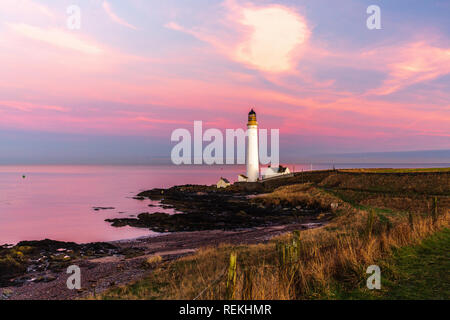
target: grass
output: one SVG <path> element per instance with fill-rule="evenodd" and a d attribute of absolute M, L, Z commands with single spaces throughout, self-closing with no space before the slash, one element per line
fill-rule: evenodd
<path fill-rule="evenodd" d="M 334 226 L 301 232 L 299 250 L 281 263 L 279 256 L 279 244 L 292 244 L 292 235 L 285 235 L 268 244 L 245 246 L 237 246 L 223 245 L 217 248 L 207 248 L 194 255 L 164 264 L 153 272 L 146 278 L 131 285 L 115 288 L 96 298 L 107 299 L 198 299 L 226 299 L 229 295 L 227 291 L 227 270 L 231 253 L 235 253 L 237 258 L 236 283 L 234 287 L 234 298 L 239 299 L 337 299 L 411 298 L 404 291 L 412 292 L 422 290 L 423 296 L 431 298 L 439 291 L 448 290 L 439 283 L 433 284 L 427 283 L 431 279 L 446 279 L 441 276 L 434 277 L 432 269 L 424 279 L 413 279 L 411 288 L 404 284 L 407 279 L 411 280 L 409 274 L 420 274 L 430 266 L 426 259 L 412 266 L 407 259 L 414 259 L 404 246 L 408 244 L 415 243 L 439 230 L 443 224 L 448 224 L 448 217 L 441 217 L 435 226 L 430 218 L 426 217 L 416 223 L 414 232 L 405 222 L 394 225 L 389 233 L 376 231 L 379 227 L 377 219 L 371 227 L 371 233 L 353 233 L 347 229 Z M 361 288 L 365 285 L 367 267 L 373 264 L 381 265 L 382 275 L 391 275 L 385 280 L 394 279 L 389 282 L 384 281 L 382 293 L 369 293 Z M 435 252 L 436 257 L 428 261 L 438 261 L 440 254 Z M 399 292 L 385 288 L 400 288 Z M 424 291 L 425 286 L 430 286 L 430 291 Z M 365 229 L 367 221 L 362 219 Z M 249 281 L 248 274 L 254 275 Z M 435 244 L 429 243 L 430 248 Z"/>
<path fill-rule="evenodd" d="M 223 244 L 214 248 L 205 248 L 193 255 L 170 262 L 163 262 L 146 278 L 131 285 L 114 288 L 97 298 L 106 299 L 225 299 L 230 297 L 229 284 L 227 292 L 227 272 L 230 266 L 230 254 L 236 254 L 232 296 L 236 299 L 397 299 L 419 299 L 448 298 L 449 280 L 447 276 L 450 216 L 448 175 L 445 173 L 436 180 L 444 182 L 436 187 L 428 177 L 423 182 L 411 176 L 404 177 L 399 181 L 376 177 L 340 177 L 330 176 L 318 183 L 294 184 L 280 187 L 271 193 L 251 199 L 266 206 L 304 206 L 318 208 L 332 213 L 334 219 L 324 227 L 281 236 L 265 244 L 235 246 Z M 367 267 L 374 264 L 379 265 L 382 271 L 382 290 L 368 291 L 365 287 Z M 378 192 L 395 193 L 395 197 L 375 198 L 370 201 L 359 195 L 344 193 L 349 185 L 355 190 L 376 188 Z M 437 216 L 433 215 L 432 200 L 436 191 L 440 192 Z M 404 192 L 411 185 L 416 186 Z"/>
<path fill-rule="evenodd" d="M 434 234 L 417 245 L 400 248 L 389 263 L 393 266 L 394 273 L 397 277 L 386 283 L 387 291 L 384 297 L 391 299 L 450 299 L 450 279 L 449 275 L 450 265 L 450 229 L 447 228 L 442 231 Z"/>
<path fill-rule="evenodd" d="M 9 277 L 18 276 L 26 270 L 26 259 L 25 255 L 33 251 L 33 248 L 26 246 L 20 246 L 9 249 L 5 249 L 0 247 L 0 285 L 3 282 L 8 283 Z"/>
<path fill-rule="evenodd" d="M 415 245 L 406 246 L 396 249 L 391 256 L 380 263 L 383 267 L 381 274 L 382 288 L 380 291 L 376 291 L 369 290 L 363 286 L 355 290 L 348 292 L 336 285 L 335 294 L 336 298 L 343 299 L 394 299 L 423 300 L 427 299 L 440 300 L 446 300 L 450 299 L 450 277 L 448 271 L 450 267 L 450 229 L 446 228 L 437 232 Z"/>
<path fill-rule="evenodd" d="M 235 253 L 237 257 L 237 276 L 234 292 L 235 299 L 316 299 L 320 298 L 335 299 L 340 297 L 333 284 L 340 283 L 343 291 L 350 292 L 363 284 L 366 278 L 365 269 L 371 264 L 381 264 L 383 269 L 385 259 L 390 256 L 392 250 L 417 241 L 431 234 L 448 222 L 448 217 L 441 217 L 435 225 L 428 216 L 416 221 L 413 231 L 406 221 L 399 222 L 388 231 L 383 230 L 383 223 L 377 219 L 368 225 L 368 218 L 365 216 L 355 221 L 357 226 L 352 225 L 348 228 L 333 224 L 324 228 L 301 232 L 300 243 L 297 253 L 280 262 L 278 248 L 280 243 L 285 245 L 292 243 L 292 235 L 285 235 L 268 244 L 245 246 L 237 246 L 223 245 L 217 248 L 204 249 L 194 256 L 186 257 L 164 265 L 157 269 L 146 278 L 132 285 L 116 288 L 103 295 L 102 299 L 193 299 L 201 293 L 200 299 L 227 299 L 226 275 L 230 254 Z M 250 284 L 246 277 L 249 273 L 253 275 Z M 252 288 L 252 295 L 247 295 L 249 284 Z"/>

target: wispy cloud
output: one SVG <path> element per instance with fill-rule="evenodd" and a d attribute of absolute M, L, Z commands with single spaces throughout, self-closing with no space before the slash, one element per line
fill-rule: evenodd
<path fill-rule="evenodd" d="M 1 11 L 6 13 L 15 15 L 20 14 L 21 16 L 28 15 L 26 16 L 32 15 L 36 15 L 36 13 L 41 14 L 48 17 L 55 17 L 54 13 L 46 6 L 35 1 L 29 0 L 2 0 L 0 3 L 0 7 Z"/>
<path fill-rule="evenodd" d="M 75 50 L 87 54 L 99 54 L 103 52 L 100 46 L 90 41 L 82 39 L 75 34 L 70 32 L 55 28 L 43 28 L 21 23 L 19 24 L 8 23 L 7 26 L 13 31 L 23 36 L 25 36 L 34 40 L 41 41 L 61 48 Z"/>
<path fill-rule="evenodd" d="M 152 123 L 163 124 L 182 124 L 187 125 L 191 124 L 191 122 L 183 120 L 162 119 L 160 119 L 155 117 L 153 118 L 143 116 L 139 116 L 135 118 L 133 118 L 137 121 Z"/>
<path fill-rule="evenodd" d="M 26 112 L 30 112 L 37 109 L 38 110 L 46 110 L 62 112 L 66 112 L 70 111 L 70 109 L 63 107 L 54 105 L 38 104 L 20 101 L 0 101 L 0 108 L 7 108 L 14 109 Z"/>
<path fill-rule="evenodd" d="M 112 21 L 113 21 L 121 25 L 134 30 L 137 30 L 137 27 L 134 26 L 118 16 L 112 9 L 110 5 L 107 1 L 103 1 L 102 5 L 105 11 Z"/>
<path fill-rule="evenodd" d="M 305 18 L 295 11 L 287 7 L 276 5 L 262 6 L 258 7 L 251 5 L 242 6 L 232 0 L 224 1 L 224 6 L 229 13 L 219 21 L 224 21 L 225 28 L 228 32 L 228 36 L 212 32 L 206 27 L 200 27 L 192 29 L 185 28 L 173 21 L 166 24 L 167 28 L 189 34 L 212 45 L 219 51 L 232 59 L 249 67 L 265 72 L 277 73 L 291 71 L 295 68 L 300 47 L 308 40 L 310 33 Z"/>
<path fill-rule="evenodd" d="M 387 77 L 379 88 L 372 90 L 370 93 L 381 95 L 387 95 L 414 84 L 432 80 L 439 77 L 450 73 L 450 48 L 443 48 L 434 46 L 424 41 L 413 42 L 403 46 L 388 48 L 383 48 L 364 54 L 365 58 L 379 60 L 381 66 L 383 66 L 387 72 Z"/>

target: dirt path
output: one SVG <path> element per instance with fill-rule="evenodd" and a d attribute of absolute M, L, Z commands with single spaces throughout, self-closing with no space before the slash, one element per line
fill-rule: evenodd
<path fill-rule="evenodd" d="M 128 258 L 124 256 L 111 256 L 87 260 L 80 260 L 73 263 L 81 268 L 81 274 L 82 290 L 69 290 L 66 285 L 67 278 L 71 276 L 63 272 L 51 275 L 57 279 L 49 282 L 30 282 L 18 287 L 0 288 L 0 299 L 17 300 L 27 299 L 38 300 L 61 300 L 82 298 L 94 293 L 99 293 L 113 286 L 125 284 L 139 279 L 152 271 L 143 267 L 143 263 L 149 256 L 159 255 L 165 260 L 172 260 L 192 253 L 202 247 L 216 246 L 222 243 L 237 244 L 251 244 L 265 242 L 278 235 L 295 230 L 304 229 L 321 226 L 320 224 L 294 224 L 282 226 L 261 227 L 236 231 L 224 231 L 218 230 L 174 233 L 150 238 L 113 242 L 116 246 L 140 250 L 139 256 Z"/>

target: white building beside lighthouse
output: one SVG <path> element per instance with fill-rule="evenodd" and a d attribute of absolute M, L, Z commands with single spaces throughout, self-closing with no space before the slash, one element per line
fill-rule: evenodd
<path fill-rule="evenodd" d="M 246 153 L 247 175 L 247 182 L 256 182 L 259 178 L 259 160 L 258 137 L 258 124 L 256 120 L 256 114 L 252 108 L 248 116 L 247 131 L 248 140 Z"/>

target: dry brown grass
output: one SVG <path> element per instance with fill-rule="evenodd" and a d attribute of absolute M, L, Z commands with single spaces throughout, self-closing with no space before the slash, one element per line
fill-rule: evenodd
<path fill-rule="evenodd" d="M 450 171 L 434 172 L 397 173 L 384 173 L 366 172 L 362 173 L 337 171 L 336 173 L 332 173 L 317 185 L 325 188 L 334 188 L 355 190 L 359 192 L 363 191 L 372 192 L 378 192 L 386 194 L 393 193 L 404 195 L 405 194 L 450 195 Z"/>
<path fill-rule="evenodd" d="M 311 182 L 306 184 L 298 184 L 290 185 L 278 188 L 272 193 L 256 197 L 252 201 L 261 203 L 267 206 L 285 205 L 288 206 L 300 206 L 330 211 L 338 215 L 343 214 L 350 215 L 358 212 L 359 211 L 348 203 L 335 196 L 316 187 Z"/>
<path fill-rule="evenodd" d="M 432 217 L 423 217 L 417 218 L 412 228 L 407 221 L 400 221 L 388 230 L 378 220 L 375 224 L 373 232 L 369 234 L 365 233 L 367 214 L 363 214 L 355 221 L 357 228 L 340 228 L 335 225 L 331 225 L 325 228 L 306 231 L 301 233 L 301 244 L 297 260 L 293 264 L 281 265 L 277 264 L 273 261 L 264 268 L 257 268 L 254 283 L 257 288 L 252 299 L 295 299 L 331 296 L 333 284 L 338 282 L 342 285 L 350 287 L 357 287 L 365 278 L 365 271 L 368 266 L 379 262 L 395 248 L 413 244 L 445 226 L 449 227 L 448 214 L 440 217 L 434 223 Z M 243 292 L 245 288 L 241 275 L 238 281 L 237 292 Z M 222 298 L 219 294 L 213 298 Z M 242 298 L 242 294 L 237 296 Z"/>
<path fill-rule="evenodd" d="M 145 264 L 150 267 L 152 268 L 156 266 L 163 261 L 162 257 L 159 255 L 156 255 L 149 257 L 145 260 Z"/>

